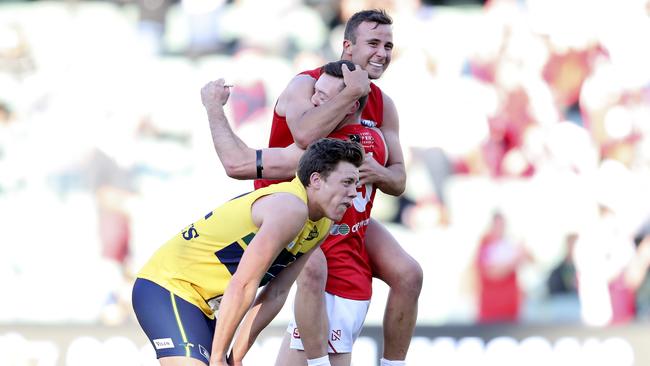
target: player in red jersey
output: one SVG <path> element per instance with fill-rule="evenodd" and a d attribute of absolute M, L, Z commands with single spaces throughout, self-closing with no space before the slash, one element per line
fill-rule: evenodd
<path fill-rule="evenodd" d="M 350 364 L 352 345 L 360 332 L 367 312 L 372 291 L 372 275 L 364 243 L 366 230 L 376 189 L 371 183 L 357 187 L 357 196 L 340 221 L 334 225 L 323 249 L 328 259 L 327 263 L 330 274 L 326 296 L 330 332 L 333 336 L 329 343 L 332 363 L 341 366 Z M 208 112 L 215 148 L 228 174 L 233 177 L 243 179 L 256 177 L 256 151 L 247 147 L 230 129 L 223 113 L 218 97 L 224 90 L 223 81 L 209 82 L 202 92 L 204 103 Z M 387 159 L 386 144 L 379 129 L 369 126 L 367 121 L 361 120 L 359 107 L 363 107 L 367 98 L 363 97 L 349 112 L 333 133 L 329 137 L 354 140 L 360 143 L 370 158 L 384 164 Z M 286 148 L 272 148 L 261 150 L 265 176 L 284 178 L 294 174 L 296 158 L 303 152 L 293 144 Z M 314 104 L 319 105 L 339 93 L 344 86 L 342 64 L 354 71 L 355 65 L 348 61 L 336 61 L 323 66 L 324 72 L 317 81 L 313 95 Z M 293 337 L 286 336 L 282 359 L 289 364 L 305 364 L 305 353 L 297 350 L 302 348 L 295 325 L 291 323 L 289 330 Z M 243 339 L 252 339 L 261 328 L 250 326 L 235 347 L 234 358 L 245 353 L 250 345 Z M 266 311 L 248 324 L 262 324 L 266 322 Z M 295 349 L 288 350 L 289 341 Z M 296 303 L 295 308 L 305 305 Z"/>
<path fill-rule="evenodd" d="M 331 332 L 337 336 L 330 341 L 332 361 L 335 365 L 350 365 L 353 342 L 359 334 L 369 306 L 372 289 L 372 275 L 367 254 L 363 243 L 376 189 L 371 183 L 357 187 L 357 196 L 343 218 L 334 227 L 323 250 L 326 254 L 331 275 L 328 279 L 328 287 L 343 289 L 341 295 L 329 291 L 326 295 L 330 319 Z M 215 148 L 228 174 L 233 177 L 243 179 L 252 178 L 257 175 L 257 152 L 249 148 L 230 129 L 220 104 L 227 90 L 221 79 L 207 84 L 202 91 L 202 98 L 209 117 Z M 359 142 L 371 158 L 385 164 L 387 157 L 386 144 L 380 131 L 360 119 L 360 111 L 367 98 L 363 97 L 348 110 L 348 114 L 330 136 L 341 139 L 348 139 Z M 260 150 L 265 176 L 284 178 L 295 175 L 295 163 L 303 151 L 293 144 L 286 148 L 272 148 Z M 356 66 L 348 61 L 336 61 L 323 66 L 324 73 L 316 83 L 313 99 L 315 105 L 321 104 L 340 92 L 344 85 L 343 74 Z M 268 305 L 264 311 L 247 320 L 245 330 L 235 343 L 233 360 L 238 361 L 238 355 L 244 355 L 250 346 L 248 340 L 253 339 L 261 329 L 260 324 L 266 324 L 278 310 Z M 285 356 L 291 364 L 304 364 L 306 359 L 304 353 L 284 347 L 290 352 Z M 295 336 L 290 342 L 300 348 L 300 340 Z M 295 335 L 295 324 L 289 327 Z M 304 304 L 294 304 L 298 308 Z"/>
<path fill-rule="evenodd" d="M 315 107 L 311 100 L 312 94 L 320 69 L 302 72 L 292 79 L 280 96 L 274 112 L 273 124 L 269 143 L 269 147 L 282 147 L 294 142 L 303 148 L 312 141 L 333 131 L 350 106 L 361 95 L 369 91 L 368 102 L 361 117 L 381 129 L 390 151 L 387 166 L 364 164 L 360 170 L 361 183 L 371 182 L 385 193 L 398 195 L 403 192 L 406 178 L 399 136 L 398 116 L 393 100 L 372 83 L 365 87 L 359 79 L 361 72 L 344 76 L 346 86 L 341 92 L 326 102 Z M 403 365 L 413 332 L 417 316 L 417 304 L 422 284 L 422 270 L 417 261 L 405 252 L 387 229 L 370 218 L 366 234 L 366 247 L 373 275 L 387 283 L 390 290 L 383 321 L 384 343 L 382 366 L 396 366 Z M 389 65 L 393 46 L 392 37 L 392 21 L 386 12 L 375 10 L 357 12 L 348 20 L 344 35 L 342 59 L 351 61 L 362 68 L 370 79 L 378 79 Z M 325 270 L 325 259 L 317 255 L 311 258 L 298 280 L 298 289 L 295 301 L 310 305 L 296 309 L 295 314 L 308 359 L 313 361 L 311 365 L 328 365 L 315 363 L 327 355 L 327 320 L 322 294 L 328 274 Z M 270 182 L 257 181 L 256 189 Z"/>

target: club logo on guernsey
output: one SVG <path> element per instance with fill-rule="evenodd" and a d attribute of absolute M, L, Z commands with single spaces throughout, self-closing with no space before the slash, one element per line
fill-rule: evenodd
<path fill-rule="evenodd" d="M 310 241 L 319 236 L 319 234 L 318 230 L 316 226 L 313 226 L 313 227 L 309 233 L 305 240 L 308 241 Z"/>

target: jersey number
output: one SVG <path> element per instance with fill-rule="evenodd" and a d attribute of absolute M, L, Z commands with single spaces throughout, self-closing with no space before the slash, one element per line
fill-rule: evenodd
<path fill-rule="evenodd" d="M 362 192 L 358 191 L 356 196 L 353 200 L 353 204 L 357 212 L 365 212 L 367 205 L 371 198 L 372 188 L 371 184 L 368 183 L 363 186 Z"/>

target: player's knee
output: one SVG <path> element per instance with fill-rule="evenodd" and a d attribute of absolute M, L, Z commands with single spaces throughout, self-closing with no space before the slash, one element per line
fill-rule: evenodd
<path fill-rule="evenodd" d="M 419 263 L 413 259 L 410 261 L 408 266 L 401 268 L 399 279 L 389 284 L 392 290 L 400 292 L 404 296 L 414 297 L 417 298 L 420 294 L 423 282 L 423 270 Z"/>
<path fill-rule="evenodd" d="M 410 289 L 414 296 L 419 296 L 423 283 L 423 271 L 421 265 L 417 261 L 413 260 L 411 265 L 405 272 L 405 278 L 406 286 Z"/>

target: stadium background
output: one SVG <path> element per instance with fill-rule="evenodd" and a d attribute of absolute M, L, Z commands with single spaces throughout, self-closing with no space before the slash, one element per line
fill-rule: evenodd
<path fill-rule="evenodd" d="M 338 58 L 342 40 L 341 22 L 360 8 L 384 7 L 393 15 L 395 48 L 392 64 L 378 83 L 394 100 L 400 115 L 401 138 L 407 161 L 408 187 L 401 200 L 380 195 L 373 215 L 385 222 L 407 250 L 422 263 L 425 275 L 416 334 L 409 356 L 409 365 L 538 364 L 649 365 L 647 314 L 619 320 L 600 295 L 550 296 L 545 283 L 550 273 L 565 254 L 565 238 L 572 233 L 580 233 L 584 278 L 598 286 L 602 272 L 620 271 L 625 263 L 589 267 L 608 249 L 630 260 L 631 239 L 649 218 L 650 206 L 650 1 L 642 0 L 613 1 L 560 0 L 429 1 L 209 0 L 6 1 L 0 2 L 0 259 L 0 365 L 156 364 L 131 314 L 129 302 L 133 274 L 154 249 L 188 223 L 225 200 L 251 189 L 251 183 L 231 180 L 225 175 L 213 149 L 199 94 L 202 84 L 220 76 L 235 84 L 228 114 L 237 132 L 252 147 L 266 144 L 274 100 L 294 73 Z M 517 324 L 477 324 L 476 251 L 495 209 L 505 214 L 509 237 L 526 247 L 534 259 L 519 270 L 519 282 L 526 299 Z M 387 288 L 377 280 L 366 329 L 356 349 L 354 365 L 374 365 L 380 349 L 378 338 Z M 250 364 L 268 364 L 288 313 L 287 306 L 250 355 Z M 617 223 L 599 221 L 598 205 L 615 212 Z M 602 238 L 602 225 L 614 225 L 616 235 Z"/>

